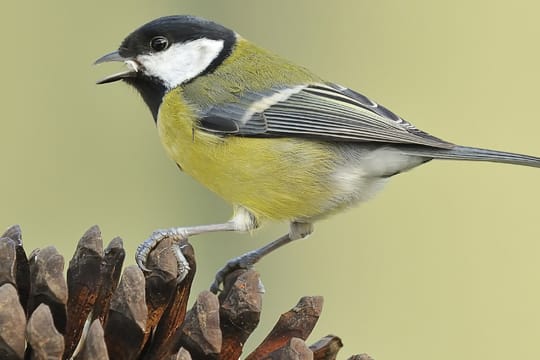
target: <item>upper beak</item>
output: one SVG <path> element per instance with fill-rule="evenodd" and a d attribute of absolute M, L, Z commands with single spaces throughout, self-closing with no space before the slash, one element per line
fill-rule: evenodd
<path fill-rule="evenodd" d="M 114 51 L 101 57 L 94 62 L 94 66 L 95 65 L 108 62 L 124 62 L 128 66 L 128 70 L 108 76 L 96 82 L 98 84 L 102 84 L 114 82 L 120 80 L 131 77 L 135 77 L 138 71 L 138 67 L 136 62 L 130 58 L 126 58 L 121 56 L 118 51 Z"/>

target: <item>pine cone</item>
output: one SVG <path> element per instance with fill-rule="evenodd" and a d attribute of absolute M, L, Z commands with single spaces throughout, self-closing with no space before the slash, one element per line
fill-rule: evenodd
<path fill-rule="evenodd" d="M 21 229 L 14 225 L 0 237 L 0 351 L 0 359 L 143 359 L 147 360 L 162 359 L 239 359 L 243 351 L 243 345 L 259 323 L 262 300 L 261 282 L 255 270 L 238 270 L 225 278 L 224 289 L 218 296 L 208 291 L 201 292 L 189 312 L 187 306 L 196 266 L 193 249 L 187 241 L 180 245 L 190 267 L 187 277 L 178 282 L 176 260 L 171 250 L 172 240 L 164 239 L 150 254 L 147 265 L 150 271 L 145 273 L 136 266 L 130 266 L 121 271 L 125 255 L 121 238 L 114 238 L 104 250 L 100 229 L 96 226 L 89 229 L 80 240 L 67 271 L 67 282 L 63 275 L 64 259 L 52 246 L 33 251 L 27 258 L 22 242 Z M 319 296 L 302 297 L 294 308 L 283 314 L 265 340 L 244 359 L 334 359 L 343 345 L 337 336 L 329 335 L 309 346 L 304 343 L 317 322 L 322 309 L 323 299 Z M 367 360 L 372 359 L 364 354 L 349 358 Z"/>

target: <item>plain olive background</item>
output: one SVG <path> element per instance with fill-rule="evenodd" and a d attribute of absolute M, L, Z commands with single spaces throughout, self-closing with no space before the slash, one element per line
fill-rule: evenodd
<path fill-rule="evenodd" d="M 21 223 L 26 249 L 54 244 L 69 260 L 79 237 L 90 225 L 100 224 L 106 241 L 117 235 L 123 237 L 131 264 L 136 245 L 157 228 L 225 221 L 230 215 L 230 207 L 177 169 L 162 150 L 151 116 L 136 92 L 123 84 L 96 86 L 94 81 L 121 69 L 119 63 L 92 67 L 93 60 L 117 47 L 124 36 L 143 23 L 163 15 L 188 13 L 206 17 L 227 25 L 258 44 L 306 66 L 327 79 L 361 91 L 432 134 L 457 143 L 540 155 L 538 99 L 540 78 L 538 1 L 345 1 L 207 1 L 105 1 L 77 2 L 61 0 L 53 2 L 24 1 L 3 3 L 0 27 L 2 35 L 0 133 L 0 159 L 3 171 L 0 180 L 0 227 Z M 273 325 L 279 314 L 293 306 L 301 295 L 325 295 L 324 312 L 310 341 L 330 333 L 341 335 L 345 345 L 342 356 L 365 351 L 378 359 L 539 359 L 540 285 L 539 169 L 493 164 L 437 161 L 393 178 L 384 192 L 368 203 L 317 224 L 313 235 L 266 258 L 257 266 L 266 287 L 262 324 L 247 345 L 251 349 Z M 286 231 L 286 224 L 269 224 L 253 234 L 214 234 L 191 239 L 198 255 L 199 267 L 194 292 L 208 287 L 215 271 L 229 258 L 259 246 Z"/>

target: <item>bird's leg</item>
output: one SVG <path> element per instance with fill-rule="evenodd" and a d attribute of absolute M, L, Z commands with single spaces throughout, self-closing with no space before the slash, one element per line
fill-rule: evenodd
<path fill-rule="evenodd" d="M 215 279 L 210 288 L 211 292 L 216 293 L 220 291 L 220 285 L 226 276 L 235 270 L 240 269 L 247 269 L 251 267 L 263 258 L 263 257 L 277 249 L 295 240 L 301 239 L 305 238 L 313 232 L 313 226 L 311 223 L 291 222 L 289 233 L 255 250 L 246 253 L 238 257 L 232 259 L 227 262 L 226 265 L 217 272 Z"/>
<path fill-rule="evenodd" d="M 177 243 L 194 235 L 205 233 L 223 231 L 248 231 L 258 228 L 258 223 L 254 215 L 247 210 L 241 207 L 236 207 L 234 215 L 232 219 L 224 223 L 203 225 L 186 227 L 181 227 L 159 230 L 154 231 L 151 236 L 138 246 L 135 256 L 136 263 L 144 271 L 149 271 L 145 265 L 149 254 L 154 247 L 161 241 L 166 238 L 171 238 Z M 189 270 L 189 266 L 180 248 L 176 246 L 173 250 L 178 262 L 179 278 L 183 278 Z"/>
<path fill-rule="evenodd" d="M 136 251 L 135 258 L 137 265 L 144 271 L 150 271 L 146 266 L 146 262 L 149 254 L 156 245 L 165 238 L 172 238 L 177 245 L 181 240 L 186 239 L 193 235 L 204 233 L 220 231 L 233 231 L 237 230 L 236 225 L 232 220 L 228 222 L 219 224 L 213 224 L 185 227 L 181 227 L 157 230 L 153 232 L 151 236 L 138 246 Z M 182 280 L 189 271 L 190 269 L 188 264 L 179 246 L 174 246 L 173 249 L 178 265 L 178 279 Z"/>

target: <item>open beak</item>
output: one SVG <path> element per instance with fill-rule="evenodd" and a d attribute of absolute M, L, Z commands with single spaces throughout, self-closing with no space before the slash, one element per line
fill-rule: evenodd
<path fill-rule="evenodd" d="M 128 78 L 137 76 L 138 68 L 137 62 L 130 58 L 125 58 L 120 55 L 118 51 L 114 51 L 101 57 L 94 62 L 94 66 L 95 65 L 108 62 L 124 62 L 128 68 L 128 70 L 108 76 L 96 82 L 98 84 L 102 84 L 109 83 Z"/>

